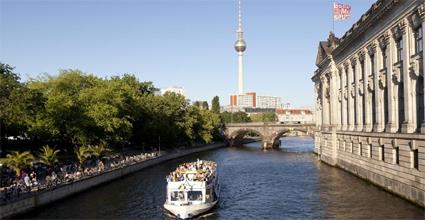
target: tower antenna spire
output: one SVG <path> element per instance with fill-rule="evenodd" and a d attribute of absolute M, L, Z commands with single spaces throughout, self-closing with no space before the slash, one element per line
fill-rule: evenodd
<path fill-rule="evenodd" d="M 241 5 L 241 0 L 238 0 L 238 32 L 242 32 L 242 20 Z"/>
<path fill-rule="evenodd" d="M 238 0 L 238 28 L 236 32 L 237 36 L 237 39 L 235 43 L 235 49 L 238 55 L 238 94 L 242 95 L 243 93 L 243 86 L 244 88 L 243 81 L 243 54 L 246 49 L 246 43 L 243 36 L 242 25 L 241 1 L 242 0 Z"/>

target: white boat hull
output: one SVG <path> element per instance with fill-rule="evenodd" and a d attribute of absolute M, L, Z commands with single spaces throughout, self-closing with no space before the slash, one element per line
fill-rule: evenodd
<path fill-rule="evenodd" d="M 176 216 L 181 219 L 186 219 L 194 217 L 199 215 L 209 210 L 214 207 L 217 202 L 218 201 L 214 201 L 214 202 L 207 203 L 194 205 L 183 205 L 181 206 L 168 204 L 164 204 L 164 208 L 169 211 Z"/>

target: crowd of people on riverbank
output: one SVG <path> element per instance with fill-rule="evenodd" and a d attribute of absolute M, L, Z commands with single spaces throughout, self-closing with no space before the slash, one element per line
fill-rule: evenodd
<path fill-rule="evenodd" d="M 217 165 L 214 161 L 199 160 L 199 158 L 196 162 L 186 163 L 184 163 L 178 166 L 175 171 L 171 172 L 167 177 L 167 181 L 169 182 L 186 181 L 184 180 L 195 181 L 208 181 L 213 173 L 215 172 Z"/>
<path fill-rule="evenodd" d="M 42 164 L 34 164 L 29 168 L 20 171 L 19 175 L 16 175 L 14 171 L 5 167 L 0 167 L 1 172 L 0 203 L 5 203 L 9 201 L 38 191 L 51 189 L 61 185 L 70 183 L 99 174 L 109 171 L 138 163 L 159 156 L 157 152 L 151 153 L 144 153 L 132 155 L 116 155 L 111 157 L 93 160 L 83 166 L 77 163 L 64 164 L 53 168 L 49 168 Z"/>

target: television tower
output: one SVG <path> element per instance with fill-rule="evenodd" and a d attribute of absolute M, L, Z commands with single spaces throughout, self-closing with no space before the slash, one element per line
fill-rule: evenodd
<path fill-rule="evenodd" d="M 243 95 L 243 54 L 246 49 L 246 44 L 243 37 L 242 25 L 241 8 L 241 0 L 238 0 L 238 28 L 236 34 L 237 32 L 237 39 L 234 47 L 238 54 L 238 91 L 239 95 Z"/>

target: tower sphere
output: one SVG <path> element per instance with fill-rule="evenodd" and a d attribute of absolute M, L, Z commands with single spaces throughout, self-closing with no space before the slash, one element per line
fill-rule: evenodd
<path fill-rule="evenodd" d="M 235 50 L 238 52 L 244 52 L 246 49 L 246 44 L 244 40 L 242 39 L 238 39 L 235 43 Z"/>

